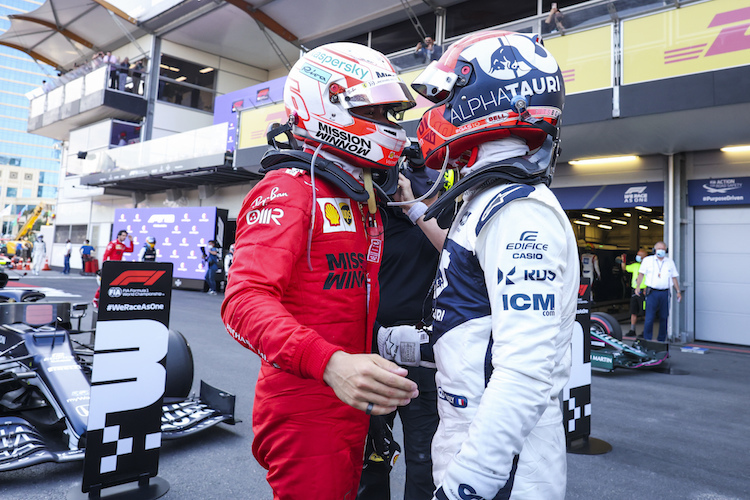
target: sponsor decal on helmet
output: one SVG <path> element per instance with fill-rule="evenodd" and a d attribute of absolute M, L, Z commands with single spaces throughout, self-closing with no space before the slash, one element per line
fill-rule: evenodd
<path fill-rule="evenodd" d="M 307 76 L 324 84 L 328 82 L 332 75 L 328 72 L 309 64 L 305 64 L 300 68 L 300 72 L 304 75 Z"/>
<path fill-rule="evenodd" d="M 318 130 L 315 137 L 336 147 L 344 151 L 360 156 L 368 156 L 372 148 L 372 143 L 370 140 L 357 136 L 324 123 L 320 123 Z"/>
<path fill-rule="evenodd" d="M 369 70 L 352 61 L 339 58 L 323 51 L 318 51 L 310 54 L 310 57 L 318 61 L 324 66 L 353 76 L 361 80 L 364 80 L 370 72 Z"/>

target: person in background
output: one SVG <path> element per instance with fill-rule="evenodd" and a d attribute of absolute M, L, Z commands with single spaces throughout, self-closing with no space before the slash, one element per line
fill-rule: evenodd
<path fill-rule="evenodd" d="M 553 2 L 549 13 L 547 17 L 544 22 L 545 33 L 551 33 L 549 32 L 559 31 L 561 35 L 565 34 L 564 18 L 564 14 L 560 11 L 556 2 Z"/>
<path fill-rule="evenodd" d="M 228 251 L 224 257 L 224 270 L 228 280 L 229 273 L 233 260 L 235 245 L 233 242 L 229 247 Z"/>
<path fill-rule="evenodd" d="M 46 243 L 45 243 L 42 235 L 39 235 L 33 247 L 32 266 L 33 274 L 38 275 L 42 268 L 46 254 Z"/>
<path fill-rule="evenodd" d="M 433 38 L 429 37 L 425 37 L 423 45 L 422 41 L 418 42 L 415 48 L 415 56 L 424 63 L 427 64 L 433 61 L 439 60 L 442 55 L 442 46 L 435 44 Z"/>
<path fill-rule="evenodd" d="M 429 295 L 435 274 L 438 259 L 447 231 L 438 227 L 435 220 L 425 222 L 423 216 L 426 207 L 433 203 L 442 190 L 436 187 L 432 196 L 423 202 L 415 202 L 416 198 L 427 194 L 438 180 L 439 174 L 434 170 L 409 163 L 401 169 L 395 201 L 413 203 L 400 206 L 380 206 L 385 228 L 385 248 L 379 275 L 381 298 L 377 319 L 377 344 L 374 351 L 408 369 L 408 378 L 416 383 L 420 394 L 408 404 L 397 409 L 404 431 L 404 448 L 406 464 L 406 482 L 403 497 L 408 500 L 430 499 L 434 490 L 430 445 L 438 423 L 434 359 L 430 351 L 423 358 L 421 351 L 426 345 L 427 334 L 420 327 L 432 324 L 432 301 Z M 390 473 L 398 448 L 391 434 L 396 412 L 387 415 L 372 417 L 365 455 L 365 460 L 357 500 L 390 500 Z M 404 353 L 408 350 L 413 353 L 420 351 L 420 356 L 409 357 Z"/>
<path fill-rule="evenodd" d="M 210 295 L 216 295 L 217 293 L 216 274 L 219 269 L 219 253 L 214 240 L 210 240 L 207 245 L 206 249 L 204 251 L 204 258 L 207 264 L 207 270 L 204 278 L 208 285 L 208 289 L 207 293 Z"/>
<path fill-rule="evenodd" d="M 62 274 L 70 274 L 70 261 L 72 250 L 72 244 L 69 238 L 66 242 L 64 258 L 64 265 L 63 269 Z"/>
<path fill-rule="evenodd" d="M 640 294 L 636 293 L 639 271 L 643 258 L 647 257 L 647 252 L 643 249 L 639 249 L 635 257 L 635 261 L 626 265 L 627 254 L 621 254 L 621 267 L 623 271 L 631 274 L 631 283 L 632 291 L 630 301 L 630 330 L 626 335 L 636 337 L 636 325 L 638 317 L 643 315 L 644 311 L 644 296 Z M 641 282 L 640 290 L 647 288 L 645 282 Z"/>
<path fill-rule="evenodd" d="M 93 246 L 90 245 L 90 242 L 87 238 L 79 249 L 81 256 L 82 265 L 81 274 L 84 274 L 86 271 L 86 263 L 93 259 L 92 252 L 95 250 Z"/>
<path fill-rule="evenodd" d="M 133 87 L 130 91 L 141 96 L 141 92 L 140 88 L 142 79 L 143 78 L 144 64 L 143 59 L 137 61 L 132 70 L 132 75 Z"/>
<path fill-rule="evenodd" d="M 669 313 L 669 306 L 670 286 L 674 286 L 679 302 L 682 297 L 678 280 L 679 274 L 673 260 L 666 255 L 666 245 L 662 240 L 654 244 L 654 254 L 644 258 L 640 266 L 637 282 L 636 293 L 641 295 L 641 284 L 645 282 L 646 308 L 643 337 L 647 340 L 652 340 L 653 334 L 653 325 L 658 313 L 659 323 L 658 342 L 665 342 L 667 338 L 667 321 Z"/>
<path fill-rule="evenodd" d="M 117 235 L 116 239 L 110 242 L 106 248 L 102 260 L 104 262 L 111 260 L 116 261 L 121 261 L 124 253 L 131 253 L 134 251 L 132 235 L 131 237 L 126 230 L 120 230 Z M 130 242 L 126 245 L 124 242 L 126 238 Z"/>
<path fill-rule="evenodd" d="M 139 253 L 138 260 L 142 262 L 154 262 L 156 259 L 156 255 L 157 253 L 155 248 L 156 240 L 154 236 L 148 236 L 144 244 Z"/>
<path fill-rule="evenodd" d="M 117 74 L 118 82 L 118 90 L 122 91 L 126 91 L 126 84 L 128 75 L 129 77 L 130 67 L 129 58 L 125 56 L 118 66 Z"/>

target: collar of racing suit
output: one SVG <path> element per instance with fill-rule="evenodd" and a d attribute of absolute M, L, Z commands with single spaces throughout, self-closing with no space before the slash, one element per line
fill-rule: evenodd
<path fill-rule="evenodd" d="M 511 183 L 532 185 L 542 183 L 549 184 L 550 178 L 546 171 L 540 169 L 538 162 L 533 161 L 533 156 L 527 156 L 528 148 L 524 141 L 522 144 L 512 139 L 517 138 L 507 138 L 480 145 L 477 160 L 472 166 L 463 168 L 461 174 L 467 174 L 444 195 L 437 199 L 424 214 L 425 221 L 436 217 L 439 226 L 444 229 L 449 228 L 456 213 L 461 195 L 471 195 L 498 183 Z"/>

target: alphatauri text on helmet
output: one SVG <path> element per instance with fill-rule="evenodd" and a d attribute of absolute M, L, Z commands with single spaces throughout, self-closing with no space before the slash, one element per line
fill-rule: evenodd
<path fill-rule="evenodd" d="M 459 101 L 451 109 L 450 121 L 455 124 L 472 119 L 478 111 L 483 115 L 487 112 L 491 112 L 502 106 L 501 101 L 505 100 L 509 103 L 515 95 L 531 96 L 562 91 L 562 86 L 559 75 L 531 79 L 527 81 L 516 82 L 499 88 L 497 93 L 491 91 L 487 94 L 481 94 L 476 97 L 469 98 L 465 101 Z M 507 105 L 501 108 L 506 109 Z"/>
<path fill-rule="evenodd" d="M 344 151 L 352 153 L 361 156 L 368 156 L 372 147 L 371 141 L 330 126 L 321 122 L 316 137 Z"/>
<path fill-rule="evenodd" d="M 364 80 L 367 74 L 369 74 L 369 70 L 362 67 L 354 62 L 343 59 L 340 59 L 324 52 L 315 52 L 310 55 L 311 58 L 318 60 L 321 64 L 331 68 L 341 70 L 342 72 L 350 74 L 362 80 Z"/>

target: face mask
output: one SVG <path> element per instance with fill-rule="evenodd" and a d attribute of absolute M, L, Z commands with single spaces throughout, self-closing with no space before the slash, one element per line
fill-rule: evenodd
<path fill-rule="evenodd" d="M 642 261 L 642 257 L 640 255 L 636 255 L 635 259 L 636 261 L 636 262 L 640 263 Z"/>
<path fill-rule="evenodd" d="M 662 249 L 658 249 L 660 250 L 656 250 L 656 256 L 660 258 L 663 258 L 666 254 L 666 250 Z"/>

